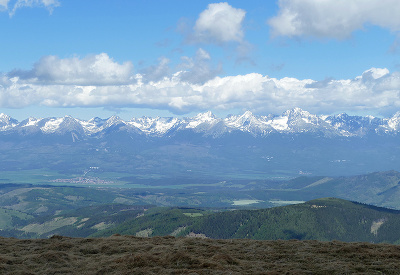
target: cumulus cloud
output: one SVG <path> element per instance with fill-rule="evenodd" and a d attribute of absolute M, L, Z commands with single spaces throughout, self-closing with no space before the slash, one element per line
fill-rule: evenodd
<path fill-rule="evenodd" d="M 212 63 L 211 57 L 209 53 L 203 49 L 199 48 L 196 53 L 193 57 L 183 56 L 181 58 L 181 62 L 174 67 L 170 67 L 170 59 L 163 57 L 159 58 L 158 63 L 142 69 L 139 72 L 141 76 L 141 80 L 145 82 L 156 82 L 169 77 L 173 74 L 179 77 L 181 81 L 188 82 L 195 84 L 203 83 L 213 78 L 222 72 L 222 65 L 220 64 L 215 67 Z"/>
<path fill-rule="evenodd" d="M 97 55 L 91 55 L 81 59 L 77 57 L 62 59 L 56 56 L 45 56 L 35 63 L 32 70 L 27 71 L 19 70 L 15 70 L 9 73 L 9 77 L 17 77 L 21 80 L 29 83 L 52 84 L 62 84 L 66 85 L 70 84 L 81 85 L 104 85 L 129 83 L 132 79 L 133 66 L 131 62 L 126 62 L 122 64 L 115 63 L 105 52 Z"/>
<path fill-rule="evenodd" d="M 400 31 L 400 1 L 396 0 L 354 0 L 350 1 L 342 0 L 279 0 L 279 11 L 278 15 L 268 20 L 268 23 L 271 27 L 271 32 L 273 36 L 303 37 L 330 38 L 343 39 L 347 38 L 356 30 L 362 29 L 368 25 L 373 25 L 388 29 L 394 32 Z"/>
<path fill-rule="evenodd" d="M 201 48 L 197 50 L 195 57 L 185 57 L 187 56 L 182 57 L 182 63 L 178 66 L 179 70 L 179 76 L 181 80 L 191 83 L 197 84 L 204 83 L 209 80 L 212 79 L 222 72 L 222 65 L 220 64 L 214 68 L 211 62 L 211 58 L 208 52 Z"/>
<path fill-rule="evenodd" d="M 51 13 L 53 12 L 54 8 L 59 7 L 61 3 L 57 0 L 15 0 L 17 1 L 11 0 L 0 0 L 0 11 L 7 11 L 11 17 L 15 14 L 16 10 L 25 7 L 41 7 L 45 8 Z"/>
<path fill-rule="evenodd" d="M 248 109 L 255 112 L 279 113 L 297 106 L 314 113 L 353 112 L 358 111 L 389 114 L 400 109 L 400 72 L 390 73 L 386 68 L 371 68 L 352 79 L 327 79 L 320 81 L 309 79 L 284 78 L 278 79 L 256 73 L 222 77 L 211 75 L 206 65 L 204 80 L 196 78 L 199 62 L 210 62 L 210 55 L 200 48 L 196 55 L 183 62 L 180 68 L 170 68 L 162 73 L 162 77 L 149 77 L 143 72 L 133 74 L 129 61 L 119 65 L 104 54 L 82 58 L 59 59 L 52 57 L 58 68 L 40 60 L 31 71 L 25 72 L 25 76 L 16 72 L 0 75 L 0 107 L 19 108 L 34 105 L 61 107 L 104 107 L 108 108 L 141 107 L 162 109 L 181 114 L 196 111 L 215 110 Z M 103 66 L 94 66 L 99 57 L 104 61 Z M 39 65 L 43 65 L 45 69 L 41 70 Z M 192 70 L 196 73 L 190 74 Z"/>
<path fill-rule="evenodd" d="M 243 42 L 244 33 L 242 24 L 246 13 L 244 10 L 235 8 L 225 2 L 208 4 L 207 9 L 200 13 L 194 27 L 194 33 L 190 38 L 193 42 L 221 44 L 229 42 Z"/>

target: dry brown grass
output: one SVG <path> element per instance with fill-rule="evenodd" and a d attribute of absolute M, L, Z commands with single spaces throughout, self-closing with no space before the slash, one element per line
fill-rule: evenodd
<path fill-rule="evenodd" d="M 398 274 L 400 269 L 400 246 L 383 244 L 305 241 L 292 240 L 288 241 L 217 240 L 194 238 L 159 237 L 147 238 L 142 238 L 130 236 L 114 236 L 107 238 L 72 238 L 55 236 L 49 239 L 33 240 L 24 240 L 9 238 L 0 238 L 0 274 L 372 274 Z"/>

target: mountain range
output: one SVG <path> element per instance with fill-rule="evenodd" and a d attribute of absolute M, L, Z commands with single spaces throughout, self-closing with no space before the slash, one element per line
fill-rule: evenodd
<path fill-rule="evenodd" d="M 171 137 L 183 131 L 190 131 L 205 136 L 210 136 L 216 138 L 234 132 L 242 132 L 257 136 L 265 136 L 277 133 L 285 134 L 302 133 L 312 133 L 328 137 L 351 137 L 356 136 L 360 137 L 370 134 L 382 135 L 386 134 L 397 135 L 400 131 L 400 111 L 388 118 L 379 118 L 371 116 L 350 116 L 344 113 L 332 116 L 312 114 L 299 108 L 295 108 L 278 115 L 257 116 L 248 111 L 241 115 L 230 115 L 225 118 L 218 118 L 210 112 L 201 113 L 191 118 L 155 117 L 149 117 L 133 118 L 127 122 L 117 116 L 113 116 L 107 119 L 103 119 L 96 117 L 89 120 L 82 120 L 67 116 L 60 118 L 35 118 L 31 117 L 20 122 L 5 114 L 0 114 L 0 134 L 18 133 L 22 135 L 41 133 L 49 135 L 54 134 L 61 135 L 72 132 L 72 140 L 83 138 L 99 137 L 111 131 L 124 131 L 152 137 Z"/>
<path fill-rule="evenodd" d="M 352 175 L 391 170 L 400 170 L 400 144 L 398 139 L 400 131 L 400 111 L 389 118 L 362 117 L 343 114 L 332 116 L 319 116 L 296 108 L 278 115 L 257 116 L 248 111 L 241 115 L 232 115 L 222 119 L 215 116 L 210 112 L 203 113 L 191 118 L 140 117 L 125 121 L 115 115 L 107 119 L 95 118 L 83 120 L 67 116 L 60 118 L 29 118 L 20 122 L 4 114 L 0 114 L 0 171 L 15 171 L 41 169 L 55 171 L 65 174 L 81 175 L 91 167 L 99 167 L 98 171 L 107 172 L 129 173 L 136 179 L 158 179 L 162 178 L 177 179 L 197 179 L 212 178 L 218 180 L 239 179 L 289 178 L 302 174 L 331 176 Z"/>

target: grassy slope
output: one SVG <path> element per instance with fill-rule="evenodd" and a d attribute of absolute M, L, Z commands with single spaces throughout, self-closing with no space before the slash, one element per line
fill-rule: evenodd
<path fill-rule="evenodd" d="M 0 230 L 13 228 L 16 224 L 22 221 L 25 221 L 33 218 L 33 216 L 17 211 L 9 209 L 4 209 L 0 208 Z"/>
<path fill-rule="evenodd" d="M 149 229 L 152 231 L 151 236 L 159 236 L 170 235 L 175 232 L 178 234 L 182 229 L 191 225 L 197 219 L 203 217 L 201 214 L 206 214 L 207 212 L 203 210 L 170 208 L 154 208 L 145 213 L 146 214 L 111 228 L 92 234 L 93 237 L 109 236 L 116 233 L 127 235 L 135 235 L 139 232 Z M 187 214 L 191 212 L 191 216 Z"/>
<path fill-rule="evenodd" d="M 117 204 L 109 204 L 107 205 L 97 205 L 82 208 L 58 215 L 33 217 L 29 222 L 22 223 L 18 230 L 14 230 L 7 234 L 8 230 L 2 232 L 2 236 L 11 236 L 25 238 L 39 238 L 37 237 L 45 238 L 54 235 L 61 235 L 73 237 L 84 237 L 114 225 L 123 223 L 127 220 L 132 219 L 139 215 L 142 215 L 150 206 L 137 206 Z"/>
<path fill-rule="evenodd" d="M 70 210 L 97 204 L 113 203 L 111 202 L 118 196 L 107 191 L 88 188 L 73 187 L 61 186 L 57 187 L 53 186 L 37 186 L 29 184 L 19 185 L 9 184 L 11 185 L 0 186 L 0 207 L 20 211 L 32 215 L 53 215 L 63 211 L 70 211 Z"/>

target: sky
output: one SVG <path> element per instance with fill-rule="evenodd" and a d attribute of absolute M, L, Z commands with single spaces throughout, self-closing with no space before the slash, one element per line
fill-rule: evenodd
<path fill-rule="evenodd" d="M 30 117 L 43 117 L 71 115 L 76 118 L 89 119 L 96 116 L 104 118 L 114 115 L 127 119 L 143 116 L 192 116 L 201 112 L 210 111 L 221 117 L 231 114 L 240 114 L 247 110 L 259 115 L 276 114 L 298 107 L 315 114 L 336 114 L 344 112 L 355 115 L 391 116 L 400 110 L 400 8 L 400 0 L 260 0 L 218 2 L 202 0 L 0 0 L 0 112 L 20 120 Z"/>

